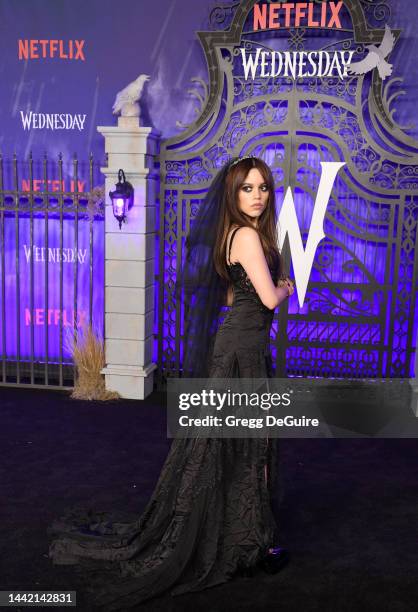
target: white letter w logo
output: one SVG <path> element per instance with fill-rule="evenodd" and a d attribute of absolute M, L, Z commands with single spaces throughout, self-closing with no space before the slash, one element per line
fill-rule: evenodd
<path fill-rule="evenodd" d="M 319 243 L 325 236 L 323 229 L 323 223 L 328 203 L 336 176 L 340 168 L 344 166 L 346 162 L 320 162 L 322 169 L 321 177 L 315 202 L 305 251 L 304 250 L 293 198 L 291 187 L 288 187 L 278 221 L 279 239 L 279 248 L 282 249 L 287 234 L 288 234 L 292 261 L 298 297 L 299 305 L 303 306 L 309 279 L 316 251 Z"/>

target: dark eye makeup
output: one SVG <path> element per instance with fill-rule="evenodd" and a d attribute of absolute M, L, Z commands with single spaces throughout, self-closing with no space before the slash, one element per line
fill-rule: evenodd
<path fill-rule="evenodd" d="M 248 183 L 244 183 L 241 187 L 242 190 L 248 193 L 252 190 L 253 186 L 253 185 Z M 268 187 L 266 183 L 264 183 L 260 185 L 261 190 L 265 192 L 269 191 L 268 190 Z"/>

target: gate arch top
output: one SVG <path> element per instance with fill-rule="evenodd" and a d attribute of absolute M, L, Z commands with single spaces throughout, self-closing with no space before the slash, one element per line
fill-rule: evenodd
<path fill-rule="evenodd" d="M 202 128 L 216 110 L 222 91 L 224 73 L 220 61 L 219 48 L 232 48 L 241 44 L 245 23 L 251 10 L 259 0 L 244 0 L 237 5 L 229 30 L 223 31 L 202 31 L 197 33 L 204 52 L 208 72 L 209 90 L 205 104 L 199 117 L 188 129 L 181 134 L 167 139 L 166 143 L 167 147 L 180 143 Z M 363 8 L 358 0 L 344 0 L 344 5 L 350 16 L 354 41 L 359 44 L 378 44 L 382 41 L 385 30 L 381 28 L 372 29 L 368 27 Z M 388 114 L 382 96 L 382 81 L 377 71 L 373 70 L 372 93 L 374 102 L 381 118 L 388 127 L 393 127 L 394 123 Z M 401 32 L 401 29 L 393 29 L 392 31 L 397 41 Z"/>

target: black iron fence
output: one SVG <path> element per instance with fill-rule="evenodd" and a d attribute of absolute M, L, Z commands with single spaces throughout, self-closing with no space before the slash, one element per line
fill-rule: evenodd
<path fill-rule="evenodd" d="M 38 162 L 30 155 L 28 160 L 20 161 L 15 155 L 9 160 L 0 159 L 0 348 L 1 354 L 0 385 L 67 387 L 74 384 L 74 372 L 72 349 L 74 339 L 79 329 L 91 325 L 99 335 L 103 334 L 104 324 L 104 188 L 99 163 L 95 162 L 92 154 L 87 162 L 79 162 L 76 156 L 66 161 L 61 154 L 54 161 L 45 156 Z"/>

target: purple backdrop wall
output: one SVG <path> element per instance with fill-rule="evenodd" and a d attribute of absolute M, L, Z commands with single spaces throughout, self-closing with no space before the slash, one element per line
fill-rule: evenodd
<path fill-rule="evenodd" d="M 0 104 L 0 148 L 5 156 L 16 150 L 19 156 L 26 155 L 32 149 L 36 157 L 45 150 L 54 158 L 61 150 L 66 158 L 76 151 L 82 160 L 91 150 L 101 158 L 103 150 L 102 138 L 96 133 L 96 125 L 114 124 L 111 108 L 116 92 L 143 72 L 151 76 L 143 103 L 145 117 L 166 137 L 179 132 L 175 121 L 187 122 L 194 119 L 194 101 L 187 92 L 192 76 L 207 77 L 203 53 L 194 31 L 207 29 L 209 12 L 216 6 L 228 3 L 203 0 L 160 0 L 156 2 L 141 0 L 91 0 L 87 2 L 80 0 L 0 0 L 1 47 L 0 72 L 1 83 Z M 416 101 L 418 94 L 418 35 L 415 25 L 418 20 L 418 4 L 413 0 L 387 3 L 391 9 L 390 26 L 404 30 L 392 56 L 395 75 L 403 77 L 406 94 L 398 101 L 396 119 L 400 125 L 408 124 L 417 118 Z M 62 53 L 69 55 L 69 41 L 84 41 L 82 49 L 84 59 L 62 59 L 55 57 L 19 59 L 18 40 L 63 40 Z M 87 115 L 82 130 L 23 129 L 21 113 L 43 113 L 79 114 Z M 418 128 L 416 124 L 409 134 L 418 138 Z M 43 51 L 38 44 L 38 55 Z"/>
<path fill-rule="evenodd" d="M 81 161 L 86 160 L 91 151 L 98 160 L 103 158 L 104 142 L 95 126 L 115 124 L 112 108 L 116 93 L 143 72 L 152 78 L 146 87 L 142 107 L 144 122 L 160 130 L 164 139 L 180 132 L 176 122 L 189 123 L 195 119 L 195 100 L 188 92 L 191 78 L 198 76 L 207 81 L 207 69 L 203 52 L 194 32 L 209 29 L 209 15 L 215 7 L 229 2 L 200 0 L 162 0 L 152 3 L 141 0 L 120 0 L 116 3 L 110 0 L 61 0 L 0 0 L 1 47 L 0 66 L 1 89 L 0 98 L 0 151 L 7 160 L 15 151 L 19 159 L 26 158 L 31 150 L 36 160 L 46 151 L 50 159 L 56 159 L 61 152 L 66 163 L 75 152 Z M 402 29 L 402 33 L 391 57 L 394 68 L 393 76 L 403 77 L 405 94 L 396 103 L 395 119 L 399 125 L 412 125 L 408 133 L 418 140 L 416 101 L 418 97 L 418 35 L 415 25 L 418 19 L 418 6 L 415 1 L 391 2 L 380 2 L 381 11 L 390 6 L 389 26 Z M 33 112 L 39 122 L 42 115 L 62 114 L 58 121 L 68 122 L 64 129 L 53 129 L 53 124 L 40 128 L 34 125 Z M 87 166 L 80 165 L 81 192 L 87 184 Z M 102 293 L 94 298 L 94 312 L 103 313 Z M 35 356 L 42 353 L 42 335 L 35 337 Z M 56 296 L 51 296 L 51 324 L 55 325 Z M 21 171 L 19 187 L 28 189 L 28 177 Z M 86 294 L 85 283 L 80 276 L 81 306 Z M 28 318 L 21 321 L 23 339 L 27 336 Z M 94 251 L 99 260 L 102 253 L 102 244 L 94 243 Z M 28 244 L 24 223 L 21 228 L 21 244 Z M 13 338 L 6 351 L 11 355 L 15 354 Z M 42 178 L 42 165 L 37 165 L 35 177 Z M 71 174 L 71 166 L 64 165 L 66 180 Z M 96 174 L 94 182 L 103 182 L 103 178 Z M 69 305 L 75 300 L 69 293 L 67 301 Z M 56 354 L 56 346 L 52 342 L 51 352 Z M 19 264 L 27 267 L 28 257 Z M 52 236 L 50 247 L 57 247 Z M 13 300 L 8 305 L 13 312 Z M 12 247 L 12 237 L 7 246 Z"/>

